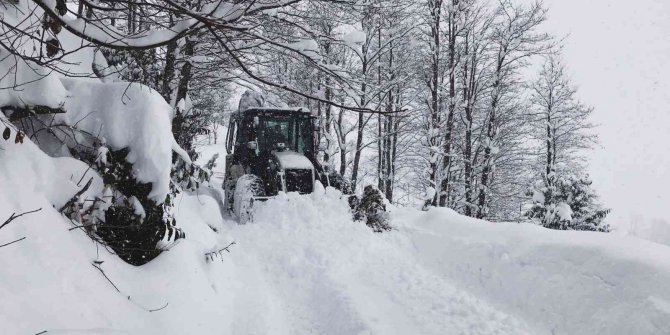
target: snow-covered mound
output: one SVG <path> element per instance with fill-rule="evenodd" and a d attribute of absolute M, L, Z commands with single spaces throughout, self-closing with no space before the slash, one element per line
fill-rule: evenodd
<path fill-rule="evenodd" d="M 169 191 L 172 150 L 178 151 L 187 161 L 189 157 L 175 142 L 172 132 L 170 116 L 172 112 L 172 108 L 159 93 L 144 85 L 124 82 L 110 83 L 93 82 L 75 79 L 62 79 L 63 84 L 69 93 L 68 97 L 64 102 L 64 109 L 68 112 L 56 116 L 58 120 L 88 132 L 106 140 L 107 145 L 116 151 L 128 147 L 129 151 L 126 160 L 132 164 L 134 176 L 139 182 L 152 183 L 152 190 L 149 196 L 158 203 L 162 203 Z"/>
<path fill-rule="evenodd" d="M 507 223 L 494 224 L 461 216 L 448 209 L 435 209 L 420 215 L 409 209 L 395 216 L 396 222 L 404 225 L 403 229 L 414 242 L 418 261 L 425 266 L 435 270 L 438 275 L 449 278 L 460 287 L 480 297 L 484 297 L 496 307 L 525 320 L 536 330 L 558 334 L 670 334 L 670 247 L 635 238 L 594 232 L 556 231 L 532 225 Z"/>
<path fill-rule="evenodd" d="M 120 81 L 115 75 L 103 79 L 93 78 L 93 66 L 110 71 L 104 58 L 82 39 L 64 30 L 57 35 L 63 50 L 63 59 L 51 65 L 56 69 L 44 67 L 12 55 L 8 50 L 0 45 L 0 107 L 21 107 L 45 106 L 66 111 L 54 115 L 54 119 L 46 122 L 51 125 L 75 127 L 78 131 L 68 132 L 63 141 L 71 137 L 92 147 L 91 137 L 97 137 L 106 141 L 106 145 L 115 150 L 130 149 L 126 160 L 133 164 L 134 177 L 140 182 L 153 184 L 149 198 L 162 204 L 169 190 L 172 150 L 179 154 L 185 161 L 190 162 L 187 154 L 176 144 L 171 129 L 172 108 L 159 93 L 144 85 Z M 41 10 L 23 0 L 14 5 L 2 5 L 2 21 L 10 25 L 4 28 L 15 26 L 22 30 L 40 23 L 33 21 L 43 16 Z M 11 50 L 33 56 L 42 46 L 41 42 L 19 34 Z M 82 136 L 85 132 L 92 136 Z"/>

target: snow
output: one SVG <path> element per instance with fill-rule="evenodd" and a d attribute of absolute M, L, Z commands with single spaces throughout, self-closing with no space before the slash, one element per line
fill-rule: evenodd
<path fill-rule="evenodd" d="M 238 108 L 238 112 L 241 113 L 248 109 L 262 107 L 265 105 L 265 96 L 258 92 L 250 90 L 246 90 L 241 97 L 239 103 Z"/>
<path fill-rule="evenodd" d="M 418 251 L 424 256 L 421 261 L 453 279 L 464 288 L 480 296 L 485 296 L 497 307 L 517 316 L 522 315 L 538 332 L 562 334 L 655 334 L 668 333 L 670 323 L 665 305 L 670 299 L 670 288 L 667 283 L 670 272 L 669 248 L 634 238 L 592 232 L 558 231 L 548 230 L 538 226 L 519 224 L 495 224 L 464 218 L 449 210 L 441 209 L 426 213 L 423 220 L 415 220 L 409 229 Z M 396 217 L 396 222 L 408 222 L 417 215 L 409 211 Z"/>
<path fill-rule="evenodd" d="M 443 208 L 424 212 L 409 208 L 391 208 L 393 231 L 377 235 L 362 223 L 352 222 L 345 197 L 333 188 L 316 187 L 313 195 L 284 194 L 262 203 L 256 203 L 253 224 L 239 225 L 222 208 L 221 180 L 224 154 L 210 188 L 203 188 L 196 193 L 183 192 L 174 200 L 176 220 L 187 237 L 146 265 L 134 268 L 99 246 L 57 211 L 92 177 L 91 187 L 80 196 L 85 200 L 110 191 L 99 176 L 84 163 L 69 157 L 52 158 L 44 153 L 28 138 L 23 144 L 0 140 L 0 222 L 13 215 L 40 208 L 38 212 L 22 216 L 0 229 L 0 245 L 25 237 L 16 243 L 0 248 L 0 325 L 6 334 L 35 334 L 46 330 L 50 334 L 399 334 L 670 334 L 670 230 L 665 220 L 643 223 L 632 222 L 629 229 L 612 234 L 549 230 L 534 225 L 493 223 L 466 218 Z M 17 64 L 0 49 L 0 72 L 14 68 L 18 71 L 0 79 L 0 105 L 45 105 L 68 110 L 58 120 L 95 134 L 106 140 L 99 153 L 129 147 L 135 175 L 140 181 L 153 183 L 151 198 L 161 203 L 168 189 L 171 149 L 180 152 L 170 132 L 171 107 L 155 92 L 142 85 L 78 79 L 61 80 L 57 74 Z M 87 48 L 66 57 L 69 73 L 88 73 L 93 62 L 93 49 Z M 115 43 L 153 43 L 171 36 L 194 22 L 182 21 L 174 31 L 153 31 L 134 40 L 109 41 Z M 227 3 L 208 8 L 223 20 L 236 19 L 241 11 Z M 291 46 L 318 59 L 318 43 L 307 39 Z M 64 49 L 78 47 L 78 40 L 65 31 L 60 34 Z M 225 151 L 221 145 L 198 149 L 204 154 Z M 104 39 L 103 33 L 88 25 L 85 32 Z M 143 208 L 132 198 L 137 215 L 143 216 Z M 353 34 L 345 38 L 353 43 L 365 36 Z M 568 210 L 557 208 L 558 215 L 569 216 Z M 287 166 L 296 165 L 294 157 L 287 157 Z M 76 22 L 67 21 L 75 29 L 85 29 Z M 214 252 L 217 256 L 209 261 L 205 254 Z M 427 196 L 434 195 L 436 189 L 428 187 Z M 3 89 L 20 83 L 19 90 Z"/>
<path fill-rule="evenodd" d="M 140 32 L 136 34 L 128 36 L 124 33 L 108 25 L 98 24 L 91 24 L 91 20 L 78 19 L 73 15 L 69 14 L 61 18 L 65 24 L 65 28 L 73 31 L 83 36 L 86 36 L 103 44 L 118 47 L 131 46 L 133 47 L 144 48 L 163 44 L 175 38 L 190 29 L 194 29 L 201 25 L 195 18 L 190 18 L 179 21 L 172 26 L 166 29 L 154 29 Z M 37 2 L 48 8 L 55 13 L 56 4 L 56 0 L 39 0 Z"/>
<path fill-rule="evenodd" d="M 0 73 L 10 75 L 4 76 L 0 76 L 0 106 L 17 106 L 40 105 L 58 108 L 58 101 L 63 101 L 66 95 L 66 91 L 60 84 L 57 77 L 40 68 L 33 70 L 26 62 L 21 60 L 15 61 L 15 57 L 7 57 L 8 53 L 4 49 L 0 48 Z"/>
<path fill-rule="evenodd" d="M 302 54 L 310 58 L 315 61 L 319 62 L 322 58 L 320 53 L 320 49 L 318 44 L 315 40 L 311 39 L 304 39 L 297 42 L 284 45 L 286 47 Z"/>
<path fill-rule="evenodd" d="M 283 169 L 308 169 L 312 170 L 314 167 L 310 160 L 303 155 L 293 151 L 276 151 L 272 153 L 278 159 L 280 164 Z"/>
<path fill-rule="evenodd" d="M 535 187 L 537 188 L 533 190 L 532 201 L 533 203 L 544 204 L 545 202 L 545 197 L 543 193 L 537 189 L 539 187 Z"/>
<path fill-rule="evenodd" d="M 365 43 L 366 39 L 367 36 L 365 32 L 359 30 L 355 30 L 350 32 L 343 36 L 343 41 L 347 44 L 351 46 L 353 46 Z"/>
<path fill-rule="evenodd" d="M 62 79 L 63 86 L 67 89 L 68 94 L 63 107 L 67 112 L 57 116 L 56 120 L 72 125 L 106 140 L 106 144 L 113 150 L 130 149 L 126 160 L 133 164 L 133 171 L 137 180 L 144 183 L 152 183 L 152 190 L 149 197 L 158 203 L 162 203 L 169 191 L 169 187 L 172 151 L 180 152 L 182 157 L 189 158 L 177 145 L 172 134 L 170 116 L 172 108 L 157 92 L 143 85 L 123 82 L 105 83 L 73 79 Z"/>
<path fill-rule="evenodd" d="M 135 196 L 131 196 L 129 199 L 130 203 L 134 210 L 134 214 L 138 216 L 143 220 L 146 216 L 146 213 L 143 207 L 140 202 Z"/>
<path fill-rule="evenodd" d="M 64 109 L 67 113 L 55 115 L 55 124 L 64 123 L 94 135 L 105 141 L 108 147 L 114 150 L 129 148 L 130 152 L 126 158 L 133 165 L 135 177 L 141 182 L 152 183 L 152 190 L 149 197 L 159 203 L 163 202 L 169 190 L 172 151 L 178 153 L 184 161 L 190 162 L 188 155 L 177 145 L 171 132 L 171 119 L 172 109 L 158 93 L 145 86 L 120 82 L 102 82 L 94 78 L 66 79 L 59 73 L 9 56 L 7 51 L 0 47 L 0 72 L 9 74 L 0 78 L 0 106 L 23 106 L 40 105 Z M 60 72 L 75 76 L 90 75 L 94 61 L 100 66 L 106 66 L 103 59 L 96 59 L 94 48 L 88 47 L 81 39 L 66 31 L 62 31 L 58 36 L 64 50 L 79 50 L 68 54 L 58 66 Z M 22 27 L 30 25 L 32 17 L 11 6 L 2 18 L 9 23 Z M 21 44 L 21 51 L 29 54 L 35 46 L 32 40 Z M 54 9 L 55 1 L 48 0 L 47 5 Z M 107 148 L 102 146 L 97 153 L 104 154 Z M 100 154 L 99 161 L 104 162 L 105 156 Z M 89 24 L 87 32 L 94 28 Z M 27 7 L 26 3 L 18 7 Z M 81 142 L 86 139 L 78 138 Z"/>
<path fill-rule="evenodd" d="M 88 191 L 81 196 L 85 197 L 102 188 L 102 179 L 91 171 L 85 163 L 69 157 L 52 158 L 43 153 L 35 144 L 28 139 L 24 139 L 24 143 L 15 143 L 10 137 L 10 141 L 0 140 L 0 202 L 0 221 L 4 221 L 12 212 L 21 212 L 43 207 L 46 202 L 49 208 L 53 207 L 60 208 L 87 182 L 89 178 L 93 178 L 92 184 Z M 16 131 L 12 126 L 12 138 Z M 0 123 L 4 130 L 4 123 Z M 35 195 L 40 195 L 36 200 Z"/>
<path fill-rule="evenodd" d="M 66 93 L 65 89 L 60 85 L 57 75 L 46 69 L 13 56 L 4 47 L 0 47 L 0 93 L 0 106 L 15 106 L 42 105 L 57 108 L 59 102 L 64 100 Z M 2 21 L 23 30 L 33 23 L 25 18 L 25 13 L 22 13 L 18 6 L 3 6 Z M 13 43 L 13 48 L 19 52 L 30 55 L 40 48 L 39 43 L 29 39 L 16 39 Z M 9 28 L 3 26 L 0 34 L 4 34 Z"/>
<path fill-rule="evenodd" d="M 0 230 L 0 243 L 26 236 L 25 240 L 0 249 L 0 297 L 0 323 L 6 333 L 48 333 L 153 334 L 261 334 L 447 334 L 661 334 L 670 331 L 670 247 L 629 236 L 577 231 L 552 231 L 535 225 L 492 223 L 463 217 L 448 209 L 434 209 L 424 212 L 409 208 L 391 208 L 393 232 L 377 234 L 360 222 L 352 222 L 345 197 L 335 189 L 318 187 L 313 195 L 289 193 L 255 205 L 254 224 L 239 225 L 220 209 L 220 189 L 204 189 L 197 193 L 182 192 L 175 200 L 175 215 L 187 238 L 142 267 L 132 267 L 94 244 L 81 230 L 68 231 L 72 225 L 52 207 L 61 205 L 79 189 L 76 185 L 87 166 L 71 158 L 50 158 L 29 141 L 23 144 L 0 140 L 0 221 L 14 213 L 43 207 L 42 211 L 22 217 Z M 102 181 L 91 171 L 87 174 L 95 179 L 89 192 L 101 193 Z M 100 267 L 120 291 L 119 293 L 91 262 L 103 262 Z M 204 255 L 228 247 L 210 261 Z"/>
<path fill-rule="evenodd" d="M 568 204 L 564 202 L 560 202 L 556 207 L 555 210 L 556 214 L 560 219 L 562 221 L 572 221 L 572 216 L 573 212 Z"/>

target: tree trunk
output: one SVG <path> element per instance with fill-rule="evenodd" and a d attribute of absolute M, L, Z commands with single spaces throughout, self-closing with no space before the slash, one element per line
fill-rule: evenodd
<path fill-rule="evenodd" d="M 456 45 L 457 31 L 458 27 L 456 23 L 456 12 L 458 4 L 458 0 L 452 0 L 452 9 L 449 14 L 449 23 L 448 21 L 449 30 L 448 34 L 449 38 L 448 42 L 449 56 L 448 64 L 449 72 L 449 101 L 445 135 L 443 147 L 444 155 L 442 167 L 443 173 L 440 190 L 439 207 L 446 207 L 449 196 L 450 188 L 451 151 L 452 145 L 452 137 L 454 118 L 456 106 L 456 65 Z"/>
<path fill-rule="evenodd" d="M 488 215 L 487 201 L 488 191 L 492 177 L 492 152 L 491 147 L 495 138 L 496 132 L 496 125 L 497 121 L 496 116 L 500 96 L 502 68 L 504 59 L 499 57 L 496 69 L 494 82 L 492 86 L 493 94 L 491 102 L 487 126 L 486 137 L 487 143 L 484 149 L 483 165 L 478 197 L 478 208 L 476 217 L 482 219 Z"/>
<path fill-rule="evenodd" d="M 357 186 L 358 171 L 362 150 L 363 135 L 363 131 L 365 126 L 364 122 L 365 122 L 363 113 L 358 113 L 358 123 L 357 132 L 356 147 L 352 169 L 352 175 L 351 180 L 352 190 L 355 191 Z"/>
<path fill-rule="evenodd" d="M 431 159 L 429 165 L 429 183 L 439 192 L 439 168 L 437 157 L 440 153 L 434 152 L 437 144 L 436 139 L 438 135 L 437 132 L 440 127 L 441 120 L 440 115 L 439 81 L 440 77 L 439 73 L 440 41 L 441 8 L 442 0 L 433 0 L 429 2 L 429 9 L 431 12 L 431 18 L 433 21 L 431 27 L 430 34 L 432 46 L 431 51 L 431 70 L 430 79 L 428 83 L 430 94 L 430 124 L 428 128 L 428 145 L 430 149 Z M 437 205 L 437 198 L 439 193 L 435 191 L 435 196 L 431 199 L 427 200 L 426 205 Z"/>
<path fill-rule="evenodd" d="M 173 89 L 172 84 L 174 79 L 175 73 L 175 69 L 177 46 L 177 42 L 173 41 L 167 44 L 166 51 L 166 56 L 164 69 L 162 79 L 161 94 L 166 101 L 171 102 L 172 98 Z"/>
<path fill-rule="evenodd" d="M 465 104 L 465 119 L 466 123 L 465 128 L 465 141 L 463 153 L 464 167 L 464 187 L 465 207 L 464 214 L 467 216 L 472 216 L 472 171 L 472 138 L 473 116 L 473 107 L 471 104 L 471 97 L 472 91 L 470 91 L 470 86 L 471 80 L 466 80 L 466 84 L 463 89 L 463 96 Z M 470 75 L 474 76 L 475 70 L 468 67 L 468 61 L 464 65 L 464 77 L 469 79 L 469 71 L 473 71 Z M 466 41 L 466 51 L 468 46 Z"/>
<path fill-rule="evenodd" d="M 356 191 L 357 183 L 358 173 L 362 149 L 363 138 L 365 125 L 369 119 L 365 120 L 363 113 L 359 113 L 358 118 L 357 133 L 356 144 L 352 169 L 352 173 L 351 180 L 352 191 Z M 364 75 L 364 79 L 361 87 L 360 106 L 363 107 L 367 104 L 366 93 L 367 87 L 365 79 L 367 71 L 368 66 L 367 59 L 364 58 L 362 66 L 362 72 Z M 368 51 L 364 48 L 364 52 Z"/>
<path fill-rule="evenodd" d="M 185 61 L 181 69 L 179 84 L 178 84 L 176 97 L 175 102 L 177 105 L 181 100 L 186 98 L 188 91 L 189 83 L 191 78 L 191 74 L 192 66 L 190 62 L 190 57 L 193 56 L 194 48 L 194 42 L 190 38 L 186 38 L 183 55 L 184 54 Z"/>
<path fill-rule="evenodd" d="M 338 131 L 338 145 L 340 148 L 340 175 L 344 176 L 346 172 L 347 159 L 346 142 L 345 133 L 344 135 L 342 127 L 344 111 L 340 110 L 338 117 L 338 125 L 337 123 Z"/>

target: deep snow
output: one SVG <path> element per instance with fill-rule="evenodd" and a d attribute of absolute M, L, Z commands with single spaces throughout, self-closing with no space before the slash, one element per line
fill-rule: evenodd
<path fill-rule="evenodd" d="M 240 225 L 220 212 L 218 187 L 193 194 L 182 194 L 176 201 L 175 214 L 187 238 L 143 267 L 131 267 L 95 244 L 80 230 L 67 230 L 73 226 L 50 207 L 64 202 L 77 188 L 75 184 L 87 166 L 68 158 L 51 158 L 43 154 L 31 143 L 17 144 L 0 141 L 0 220 L 15 212 L 43 207 L 42 211 L 19 218 L 0 231 L 0 243 L 26 236 L 25 240 L 0 249 L 0 298 L 0 323 L 5 334 L 34 334 L 47 329 L 48 333 L 69 334 L 78 331 L 88 334 L 577 334 L 662 334 L 670 331 L 670 247 L 630 237 L 599 233 L 551 231 L 532 225 L 492 223 L 465 218 L 444 208 L 424 212 L 413 209 L 393 208 L 391 215 L 396 230 L 381 235 L 350 219 L 346 202 L 335 189 L 319 189 L 312 195 L 287 194 L 258 206 L 253 224 Z M 205 254 L 236 242 L 210 262 Z M 96 260 L 120 292 L 92 265 Z M 221 148 L 214 146 L 203 149 L 203 156 Z"/>
<path fill-rule="evenodd" d="M 629 236 L 583 232 L 557 232 L 530 225 L 492 223 L 469 219 L 443 209 L 426 212 L 405 208 L 392 208 L 391 218 L 396 230 L 377 235 L 361 223 L 351 221 L 346 203 L 332 188 L 306 196 L 289 194 L 258 206 L 254 224 L 239 225 L 222 211 L 220 188 L 222 169 L 217 170 L 211 187 L 176 198 L 175 218 L 188 237 L 143 267 L 130 266 L 97 245 L 56 211 L 90 178 L 94 180 L 84 199 L 101 192 L 102 180 L 82 162 L 67 157 L 51 158 L 27 138 L 22 145 L 0 139 L 0 224 L 12 214 L 42 208 L 38 212 L 18 218 L 0 230 L 0 245 L 25 236 L 25 240 L 0 248 L 0 334 L 142 334 L 631 334 L 670 334 L 670 247 Z M 160 201 L 166 191 L 170 149 L 174 142 L 169 131 L 169 106 L 145 88 L 111 83 L 101 84 L 99 80 L 62 80 L 54 73 L 37 82 L 29 82 L 38 78 L 24 63 L 14 64 L 7 58 L 0 65 L 0 71 L 16 67 L 16 76 L 0 78 L 0 87 L 12 87 L 14 78 L 24 84 L 20 90 L 0 90 L 0 105 L 37 104 L 68 108 L 64 123 L 77 122 L 95 134 L 104 130 L 110 147 L 134 146 L 138 177 L 154 183 L 154 198 Z M 94 56 L 92 47 L 66 57 L 72 73 L 90 73 Z M 126 109 L 121 98 L 100 106 L 105 92 L 136 95 L 143 89 L 147 92 L 133 101 L 149 108 Z M 202 147 L 203 161 L 216 152 L 221 153 L 218 167 L 224 167 L 222 145 Z M 59 38 L 68 51 L 82 42 L 64 31 Z M 124 115 L 110 121 L 101 106 Z M 18 24 L 19 13 L 7 11 L 6 19 Z M 204 255 L 231 246 L 209 262 Z M 152 138 L 160 130 L 161 138 Z"/>

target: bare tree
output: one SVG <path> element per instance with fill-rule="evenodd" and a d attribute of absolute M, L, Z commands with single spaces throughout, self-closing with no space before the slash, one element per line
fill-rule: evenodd
<path fill-rule="evenodd" d="M 512 108 L 504 109 L 502 105 L 518 87 L 517 77 L 519 68 L 526 65 L 525 60 L 529 57 L 549 50 L 554 46 L 549 35 L 544 33 L 538 33 L 537 28 L 546 18 L 546 10 L 540 1 L 529 6 L 517 5 L 508 0 L 500 0 L 496 15 L 497 16 L 489 42 L 495 46 L 490 83 L 490 103 L 488 109 L 483 141 L 484 145 L 483 156 L 481 160 L 482 169 L 477 199 L 477 218 L 486 218 L 489 213 L 488 207 L 496 160 L 500 155 L 500 132 L 505 120 L 511 120 L 515 117 L 505 117 L 504 113 L 519 109 Z"/>

